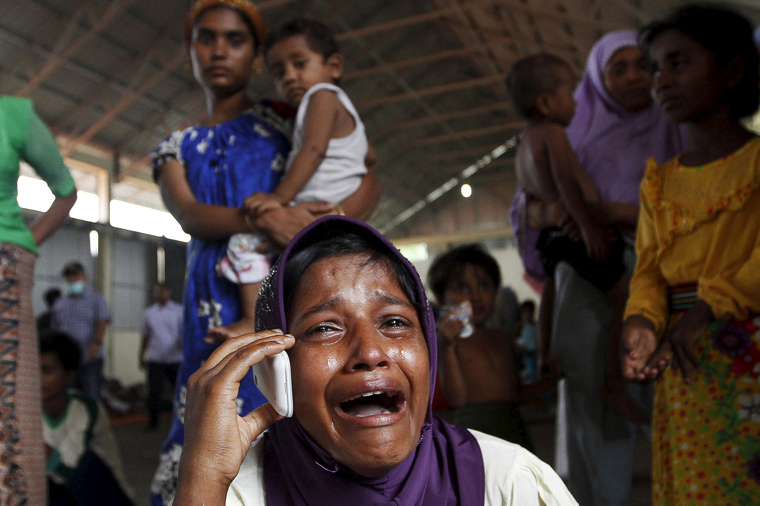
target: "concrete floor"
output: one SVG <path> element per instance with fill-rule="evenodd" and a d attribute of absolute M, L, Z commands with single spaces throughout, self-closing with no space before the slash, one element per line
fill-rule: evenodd
<path fill-rule="evenodd" d="M 170 426 L 170 419 L 168 413 L 160 419 L 158 430 L 145 432 L 146 422 L 144 417 L 138 416 L 128 419 L 116 420 L 113 428 L 121 449 L 126 474 L 126 478 L 132 487 L 135 494 L 135 506 L 148 506 L 150 486 L 153 474 L 158 464 L 158 452 Z M 552 466 L 554 458 L 554 421 L 551 412 L 544 406 L 531 405 L 524 407 L 522 411 L 529 428 L 537 456 Z M 651 491 L 650 474 L 651 456 L 647 438 L 640 437 L 636 449 L 634 482 L 630 506 L 651 506 Z"/>

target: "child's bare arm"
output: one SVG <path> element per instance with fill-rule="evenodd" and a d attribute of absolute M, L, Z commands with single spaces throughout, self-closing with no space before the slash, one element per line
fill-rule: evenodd
<path fill-rule="evenodd" d="M 291 167 L 273 193 L 284 202 L 290 202 L 306 184 L 316 171 L 323 160 L 328 146 L 339 111 L 343 107 L 335 93 L 328 90 L 320 90 L 313 94 L 304 117 L 304 142 L 302 147 L 293 159 Z"/>
<path fill-rule="evenodd" d="M 365 157 L 365 166 L 369 169 L 374 168 L 377 162 L 377 155 L 375 150 L 372 145 L 368 143 L 368 149 L 367 154 Z"/>
<path fill-rule="evenodd" d="M 590 257 L 600 259 L 606 256 L 608 245 L 601 228 L 593 219 L 586 203 L 582 188 L 577 177 L 578 170 L 582 170 L 576 154 L 571 146 L 563 128 L 559 125 L 547 125 L 545 143 L 555 183 L 568 211 L 575 220 L 579 226 Z"/>
<path fill-rule="evenodd" d="M 261 192 L 257 192 L 248 196 L 244 201 L 242 207 L 249 217 L 256 217 L 272 209 L 285 205 L 290 201 L 286 201 L 275 195 Z"/>
<path fill-rule="evenodd" d="M 544 279 L 543 284 L 539 309 L 539 317 L 537 325 L 539 340 L 538 367 L 540 375 L 544 376 L 546 372 L 550 371 L 551 363 L 557 360 L 552 360 L 551 347 L 551 336 L 553 320 L 553 311 L 555 296 L 555 287 L 553 278 L 548 277 Z"/>
<path fill-rule="evenodd" d="M 451 311 L 438 320 L 437 325 L 439 340 L 439 378 L 444 396 L 452 407 L 459 408 L 465 405 L 468 400 L 468 390 L 457 352 L 457 346 L 460 334 L 464 326 L 461 320 L 451 317 Z"/>
<path fill-rule="evenodd" d="M 441 385 L 444 396 L 451 406 L 455 408 L 460 408 L 467 404 L 468 400 L 468 392 L 467 385 L 456 350 L 457 342 L 440 342 L 440 353 L 439 364 Z"/>

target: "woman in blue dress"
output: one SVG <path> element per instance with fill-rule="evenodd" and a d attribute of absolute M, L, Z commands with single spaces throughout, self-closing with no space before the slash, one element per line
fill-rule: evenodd
<path fill-rule="evenodd" d="M 246 0 L 199 0 L 191 8 L 187 18 L 185 33 L 195 79 L 204 88 L 209 119 L 202 124 L 175 132 L 152 153 L 154 171 L 165 205 L 192 238 L 188 246 L 187 267 L 183 305 L 183 359 L 175 391 L 174 418 L 169 435 L 162 449 L 159 466 L 151 488 L 153 506 L 171 503 L 176 486 L 177 466 L 184 439 L 184 410 L 187 380 L 218 346 L 208 338 L 210 329 L 238 321 L 240 316 L 239 288 L 217 272 L 216 266 L 226 250 L 228 237 L 236 233 L 254 231 L 268 235 L 273 243 L 284 245 L 302 228 L 319 216 L 336 212 L 335 206 L 319 203 L 283 207 L 256 216 L 246 215 L 241 207 L 245 198 L 254 192 L 271 192 L 279 181 L 290 146 L 291 122 L 285 117 L 293 114 L 286 106 L 265 101 L 255 102 L 246 93 L 247 83 L 261 71 L 260 47 L 267 29 L 258 8 Z M 379 197 L 379 184 L 370 175 L 355 194 L 340 204 L 347 214 L 364 219 L 372 212 Z M 239 414 L 248 413 L 266 401 L 249 376 L 240 386 L 235 402 Z"/>

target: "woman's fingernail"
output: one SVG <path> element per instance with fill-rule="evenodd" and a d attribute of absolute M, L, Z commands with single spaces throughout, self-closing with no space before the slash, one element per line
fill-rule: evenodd
<path fill-rule="evenodd" d="M 273 343 L 274 342 L 278 344 L 285 344 L 285 341 L 282 339 L 281 339 L 277 338 L 279 339 L 274 339 Z"/>

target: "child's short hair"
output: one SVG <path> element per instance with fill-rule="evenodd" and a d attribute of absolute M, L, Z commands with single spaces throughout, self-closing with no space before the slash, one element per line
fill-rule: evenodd
<path fill-rule="evenodd" d="M 760 104 L 760 75 L 758 50 L 754 43 L 752 26 L 746 18 L 732 11 L 722 7 L 699 5 L 687 5 L 676 10 L 667 18 L 653 23 L 642 29 L 640 39 L 647 52 L 656 38 L 668 29 L 675 29 L 695 40 L 714 55 L 718 66 L 723 66 L 738 56 L 744 63 L 744 75 L 729 93 L 725 93 L 725 100 L 729 105 L 733 118 L 738 119 L 754 114 Z"/>
<path fill-rule="evenodd" d="M 535 306 L 536 308 L 535 302 L 531 300 L 526 300 L 520 304 L 520 308 L 521 312 L 527 310 L 535 311 Z"/>
<path fill-rule="evenodd" d="M 78 344 L 66 332 L 49 330 L 41 332 L 39 336 L 40 354 L 53 353 L 57 356 L 65 371 L 78 371 L 81 359 L 81 353 Z"/>
<path fill-rule="evenodd" d="M 536 104 L 539 95 L 545 93 L 553 94 L 561 83 L 560 69 L 572 70 L 571 65 L 558 56 L 548 53 L 540 53 L 520 59 L 511 69 L 507 78 L 506 83 L 509 99 L 516 112 L 526 120 L 537 119 L 541 117 Z"/>
<path fill-rule="evenodd" d="M 265 40 L 264 45 L 265 56 L 276 43 L 297 35 L 304 35 L 308 46 L 312 50 L 322 55 L 325 61 L 334 54 L 339 52 L 338 46 L 333 31 L 328 27 L 322 23 L 314 20 L 301 18 L 302 19 L 296 19 L 283 25 L 278 29 L 270 33 Z"/>
<path fill-rule="evenodd" d="M 428 274 L 428 282 L 437 298 L 442 301 L 448 284 L 455 278 L 461 274 L 467 264 L 482 267 L 494 283 L 495 287 L 499 287 L 501 283 L 501 275 L 498 262 L 478 244 L 467 244 L 453 249 L 439 256 L 433 263 Z"/>

